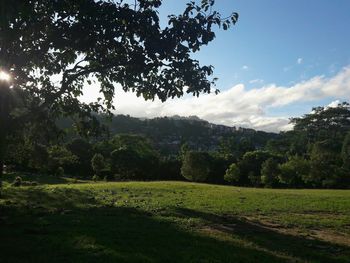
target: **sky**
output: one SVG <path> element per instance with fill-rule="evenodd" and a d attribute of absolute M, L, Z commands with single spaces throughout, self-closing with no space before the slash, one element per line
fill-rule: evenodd
<path fill-rule="evenodd" d="M 160 101 L 144 101 L 133 94 L 118 90 L 115 99 L 116 113 L 140 117 L 152 117 L 177 115 L 186 116 L 195 115 L 212 123 L 253 128 L 259 130 L 277 132 L 290 129 L 289 118 L 301 116 L 310 112 L 314 106 L 334 105 L 338 102 L 350 100 L 350 1 L 343 0 L 216 0 L 215 8 L 225 16 L 237 11 L 240 16 L 237 25 L 227 31 L 216 30 L 216 39 L 193 56 L 204 65 L 214 65 L 214 76 L 219 78 L 216 88 L 222 90 L 219 95 L 203 95 L 198 98 L 190 96 L 161 103 Z M 179 14 L 185 9 L 187 0 L 164 0 L 160 12 L 161 19 L 165 22 L 167 14 Z M 92 89 L 88 89 L 83 100 L 90 101 L 99 95 Z"/>

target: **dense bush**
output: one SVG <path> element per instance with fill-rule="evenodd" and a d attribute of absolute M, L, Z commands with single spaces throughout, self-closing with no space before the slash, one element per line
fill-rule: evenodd
<path fill-rule="evenodd" d="M 224 176 L 224 180 L 229 183 L 233 184 L 237 184 L 239 182 L 240 178 L 240 172 L 238 166 L 234 163 L 229 166 L 229 167 L 226 171 Z"/>
<path fill-rule="evenodd" d="M 243 155 L 242 159 L 238 162 L 238 166 L 240 171 L 240 177 L 238 181 L 239 185 L 245 185 L 260 186 L 261 184 L 261 168 L 263 163 L 268 159 L 273 157 L 274 156 L 270 153 L 266 151 L 257 150 L 257 151 L 248 152 Z"/>
<path fill-rule="evenodd" d="M 280 165 L 279 168 L 280 171 L 279 178 L 280 183 L 290 187 L 300 187 L 304 186 L 308 184 L 308 179 L 307 179 L 310 172 L 310 166 L 309 161 L 299 156 L 291 156 L 288 161 Z"/>
<path fill-rule="evenodd" d="M 190 181 L 197 182 L 206 182 L 210 180 L 211 168 L 211 163 L 212 159 L 210 155 L 206 152 L 201 152 L 189 151 L 187 152 L 186 152 L 183 158 L 183 161 L 181 169 L 181 173 L 183 177 Z"/>
<path fill-rule="evenodd" d="M 162 158 L 159 162 L 158 170 L 156 179 L 161 180 L 182 180 L 184 179 L 182 175 L 181 174 L 181 167 L 182 163 L 179 159 L 175 158 Z"/>
<path fill-rule="evenodd" d="M 268 159 L 262 163 L 261 172 L 261 182 L 264 186 L 269 187 L 273 187 L 278 186 L 279 183 L 278 176 L 280 172 L 277 160 L 273 158 L 270 158 Z"/>
<path fill-rule="evenodd" d="M 22 178 L 20 176 L 16 176 L 12 184 L 12 186 L 18 187 L 22 185 Z"/>
<path fill-rule="evenodd" d="M 93 170 L 95 174 L 95 175 L 99 176 L 101 175 L 101 171 L 105 168 L 105 162 L 104 158 L 102 154 L 96 153 L 91 160 L 91 165 Z"/>

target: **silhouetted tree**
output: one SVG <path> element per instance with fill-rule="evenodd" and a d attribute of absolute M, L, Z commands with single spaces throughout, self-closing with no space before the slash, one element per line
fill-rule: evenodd
<path fill-rule="evenodd" d="M 216 79 L 211 77 L 213 73 L 213 66 L 203 66 L 191 55 L 215 39 L 214 27 L 222 27 L 225 31 L 238 20 L 238 14 L 234 13 L 226 18 L 212 8 L 215 0 L 202 0 L 200 5 L 190 1 L 181 15 L 169 15 L 167 26 L 161 27 L 158 9 L 161 5 L 162 0 L 135 0 L 132 4 L 119 0 L 87 0 L 83 1 L 67 0 L 54 1 L 50 0 L 16 1 L 2 0 L 0 4 L 0 69 L 9 72 L 12 76 L 12 86 L 16 89 L 20 89 L 30 94 L 30 100 L 26 103 L 32 114 L 31 121 L 37 123 L 41 128 L 35 129 L 34 134 L 48 130 L 48 126 L 55 126 L 55 120 L 62 116 L 71 116 L 79 133 L 86 135 L 95 135 L 99 130 L 99 124 L 93 112 L 113 110 L 113 100 L 116 85 L 120 83 L 124 91 L 132 91 L 146 99 L 152 100 L 158 97 L 162 102 L 169 98 L 180 97 L 186 92 L 197 96 L 201 93 L 210 93 Z M 78 99 L 83 93 L 83 86 L 95 81 L 98 83 L 103 96 L 94 103 L 87 104 Z M 3 161 L 4 150 L 0 151 L 0 166 Z M 1 145 L 6 144 L 1 140 Z"/>

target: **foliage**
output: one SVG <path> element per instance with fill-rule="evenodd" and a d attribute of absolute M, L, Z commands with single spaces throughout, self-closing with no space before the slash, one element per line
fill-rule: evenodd
<path fill-rule="evenodd" d="M 95 154 L 91 160 L 91 165 L 95 173 L 94 177 L 95 176 L 97 176 L 97 177 L 101 175 L 101 171 L 105 168 L 105 161 L 103 155 L 99 154 Z"/>
<path fill-rule="evenodd" d="M 114 149 L 116 149 L 127 148 L 136 152 L 142 157 L 158 157 L 158 154 L 154 147 L 149 139 L 143 136 L 123 134 L 124 135 L 117 135 L 112 139 L 110 143 L 113 145 Z"/>
<path fill-rule="evenodd" d="M 272 158 L 270 158 L 268 159 L 262 163 L 261 170 L 261 183 L 267 187 L 274 187 L 278 185 L 278 176 L 280 172 L 278 167 L 278 163 L 276 159 Z"/>
<path fill-rule="evenodd" d="M 183 180 L 183 178 L 181 174 L 181 168 L 182 162 L 176 158 L 174 158 L 170 157 L 160 158 L 159 163 L 157 177 L 158 180 Z"/>
<path fill-rule="evenodd" d="M 341 155 L 340 154 L 341 144 L 333 139 L 326 139 L 328 140 L 321 141 L 314 144 L 310 156 L 310 161 L 311 169 L 307 181 L 317 188 L 322 186 L 327 187 L 340 187 L 339 183 L 341 182 L 342 173 L 341 169 L 342 163 Z"/>
<path fill-rule="evenodd" d="M 63 169 L 68 166 L 74 164 L 78 161 L 78 158 L 68 150 L 64 147 L 56 145 L 52 146 L 47 149 L 48 157 L 48 162 L 47 167 L 50 172 L 54 172 L 60 167 Z"/>
<path fill-rule="evenodd" d="M 350 107 L 349 103 L 344 102 L 335 107 L 315 107 L 311 113 L 299 118 L 292 118 L 291 121 L 294 125 L 294 131 L 301 131 L 305 132 L 309 142 L 313 143 L 317 141 L 321 141 L 327 139 L 336 139 L 339 137 L 343 137 L 348 130 L 350 126 Z"/>
<path fill-rule="evenodd" d="M 60 166 L 60 167 L 57 168 L 55 172 L 55 174 L 57 177 L 61 177 L 64 176 L 65 172 L 64 168 Z"/>
<path fill-rule="evenodd" d="M 304 185 L 305 182 L 306 186 L 309 183 L 307 179 L 310 172 L 310 166 L 309 161 L 299 156 L 291 156 L 288 161 L 280 165 L 279 166 L 280 173 L 279 175 L 279 179 L 280 183 L 284 184 L 291 187 L 300 187 Z"/>
<path fill-rule="evenodd" d="M 168 15 L 166 27 L 162 27 L 158 11 L 163 1 L 135 0 L 133 5 L 121 0 L 113 1 L 92 0 L 80 1 L 67 0 L 55 1 L 50 0 L 16 1 L 1 0 L 0 5 L 0 69 L 12 74 L 11 85 L 13 89 L 9 90 L 10 84 L 0 83 L 0 121 L 2 128 L 0 132 L 0 176 L 2 173 L 3 163 L 7 153 L 7 138 L 10 132 L 13 137 L 15 129 L 7 127 L 13 123 L 9 113 L 13 111 L 12 101 L 8 95 L 13 92 L 18 91 L 26 95 L 20 110 L 16 109 L 21 121 L 19 126 L 23 136 L 38 144 L 50 145 L 51 140 L 56 140 L 59 132 L 56 126 L 57 119 L 69 116 L 74 122 L 75 129 L 81 136 L 96 136 L 102 130 L 94 112 L 109 112 L 114 109 L 113 102 L 116 85 L 120 84 L 124 91 L 131 91 L 147 100 L 153 100 L 157 97 L 162 101 L 172 98 L 184 96 L 184 92 L 198 96 L 202 93 L 211 93 L 216 79 L 212 77 L 213 69 L 211 65 L 202 66 L 192 55 L 214 40 L 215 36 L 214 28 L 220 27 L 226 30 L 238 21 L 238 13 L 233 13 L 225 18 L 218 12 L 213 9 L 214 0 L 202 0 L 200 5 L 190 1 L 181 15 Z M 83 87 L 94 83 L 98 85 L 103 96 L 92 103 L 83 103 L 79 98 L 83 93 Z M 80 160 L 81 167 L 86 167 L 86 160 Z"/>
<path fill-rule="evenodd" d="M 343 163 L 343 168 L 349 171 L 350 171 L 350 131 L 349 131 L 346 136 L 343 142 L 342 147 L 341 155 Z"/>
<path fill-rule="evenodd" d="M 181 169 L 181 173 L 183 177 L 190 181 L 197 182 L 205 182 L 210 180 L 211 166 L 211 158 L 209 154 L 205 152 L 199 152 L 189 151 L 185 153 Z"/>
<path fill-rule="evenodd" d="M 13 186 L 18 187 L 22 185 L 22 178 L 20 176 L 16 176 L 16 177 L 12 184 Z"/>
<path fill-rule="evenodd" d="M 246 152 L 253 151 L 255 150 L 255 146 L 252 141 L 254 138 L 249 137 L 244 135 L 243 136 L 237 133 L 223 139 L 220 144 L 220 152 L 232 160 L 236 160 L 242 157 Z"/>
<path fill-rule="evenodd" d="M 131 135 L 118 135 L 113 138 L 110 142 L 115 150 L 110 153 L 111 159 L 111 170 L 118 178 L 131 180 L 134 179 L 148 180 L 156 178 L 159 162 L 159 156 L 157 152 L 153 147 L 150 141 L 145 138 L 141 136 Z"/>
<path fill-rule="evenodd" d="M 239 183 L 241 185 L 250 185 L 259 186 L 261 183 L 261 167 L 264 162 L 268 159 L 272 157 L 273 157 L 273 155 L 266 151 L 258 150 L 256 151 L 248 152 L 243 155 L 242 159 L 238 162 L 238 166 L 240 170 L 240 174 Z"/>
<path fill-rule="evenodd" d="M 100 177 L 95 174 L 96 175 L 93 175 L 92 179 L 95 183 L 96 182 L 100 180 Z"/>
<path fill-rule="evenodd" d="M 75 138 L 68 142 L 66 146 L 66 147 L 71 153 L 77 157 L 77 161 L 74 164 L 70 165 L 69 170 L 71 174 L 78 175 L 85 177 L 90 177 L 92 175 L 91 164 L 91 160 L 93 156 L 93 153 L 92 144 L 90 143 L 86 140 L 82 138 Z"/>
<path fill-rule="evenodd" d="M 136 0 L 134 6 L 122 1 L 79 1 L 65 0 L 59 1 L 37 0 L 35 1 L 16 1 L 12 2 L 2 1 L 0 5 L 1 14 L 0 18 L 1 52 L 0 66 L 14 75 L 13 86 L 29 92 L 36 112 L 52 117 L 52 122 L 57 116 L 74 115 L 78 130 L 88 130 L 90 134 L 94 133 L 97 122 L 91 112 L 102 110 L 104 105 L 108 111 L 113 108 L 112 103 L 116 84 L 120 83 L 125 91 L 133 91 L 147 99 L 159 98 L 162 102 L 168 98 L 181 97 L 184 93 L 184 87 L 190 87 L 185 91 L 198 96 L 201 92 L 209 93 L 215 80 L 211 76 L 213 72 L 212 66 L 203 66 L 190 56 L 215 39 L 214 27 L 222 27 L 225 31 L 231 25 L 235 24 L 239 14 L 234 13 L 226 18 L 212 8 L 214 1 L 202 1 L 201 6 L 191 1 L 181 15 L 169 15 L 166 27 L 161 26 L 158 11 L 162 1 Z M 86 82 L 91 83 L 97 79 L 104 98 L 92 104 L 85 104 L 78 99 Z M 54 80 L 53 76 L 60 77 L 60 81 Z"/>
<path fill-rule="evenodd" d="M 240 172 L 238 167 L 237 164 L 234 163 L 229 166 L 229 167 L 226 171 L 224 176 L 224 180 L 232 184 L 238 183 L 240 178 Z"/>

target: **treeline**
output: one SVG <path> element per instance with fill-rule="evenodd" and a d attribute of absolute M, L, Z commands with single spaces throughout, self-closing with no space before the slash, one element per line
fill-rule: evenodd
<path fill-rule="evenodd" d="M 350 108 L 348 103 L 341 103 L 338 107 L 326 108 L 322 107 L 314 108 L 312 113 L 290 120 L 294 125 L 294 130 L 281 133 L 263 145 L 259 145 L 248 136 L 233 132 L 228 136 L 223 136 L 216 151 L 197 151 L 189 141 L 183 143 L 181 148 L 176 155 L 162 155 L 156 145 L 155 139 L 133 134 L 119 134 L 109 139 L 98 140 L 94 139 L 72 138 L 68 141 L 63 141 L 59 144 L 42 144 L 34 143 L 28 139 L 19 143 L 14 142 L 9 145 L 10 149 L 6 162 L 8 169 L 50 174 L 60 176 L 64 175 L 87 179 L 113 181 L 130 180 L 184 180 L 222 184 L 230 184 L 240 186 L 294 188 L 350 188 Z"/>
<path fill-rule="evenodd" d="M 163 155 L 170 155 L 174 156 L 178 155 L 182 145 L 186 143 L 194 150 L 209 151 L 217 151 L 220 145 L 220 141 L 224 138 L 235 137 L 238 141 L 241 138 L 248 140 L 257 147 L 261 147 L 265 145 L 267 141 L 278 136 L 277 134 L 260 131 L 256 131 L 252 129 L 231 127 L 213 124 L 203 120 L 195 116 L 187 117 L 174 116 L 172 117 L 163 117 L 148 119 L 142 119 L 131 117 L 127 115 L 115 115 L 106 120 L 103 115 L 96 115 L 97 119 L 106 126 L 111 136 L 119 134 L 128 134 L 141 135 L 151 140 L 155 148 Z M 57 122 L 58 126 L 66 131 L 66 138 L 70 139 L 76 137 L 74 122 L 70 119 L 64 118 Z"/>
<path fill-rule="evenodd" d="M 300 118 L 294 118 L 290 120 L 294 125 L 294 130 L 279 134 L 279 138 L 274 139 L 269 141 L 263 150 L 246 152 L 243 156 L 238 158 L 235 162 L 231 164 L 225 175 L 225 180 L 235 185 L 250 186 L 280 187 L 303 188 L 350 188 L 350 108 L 348 103 L 343 103 L 335 107 L 320 107 L 314 108 L 312 112 Z"/>
<path fill-rule="evenodd" d="M 30 141 L 25 144 L 14 144 L 6 161 L 8 170 L 46 174 L 58 176 L 69 176 L 77 178 L 109 181 L 132 180 L 178 180 L 182 179 L 180 172 L 181 162 L 175 158 L 162 157 L 155 149 L 150 140 L 143 136 L 131 135 L 116 135 L 113 139 L 94 142 L 90 142 L 86 139 L 80 138 L 73 139 L 69 142 L 64 144 L 47 146 L 46 145 L 32 144 Z"/>

